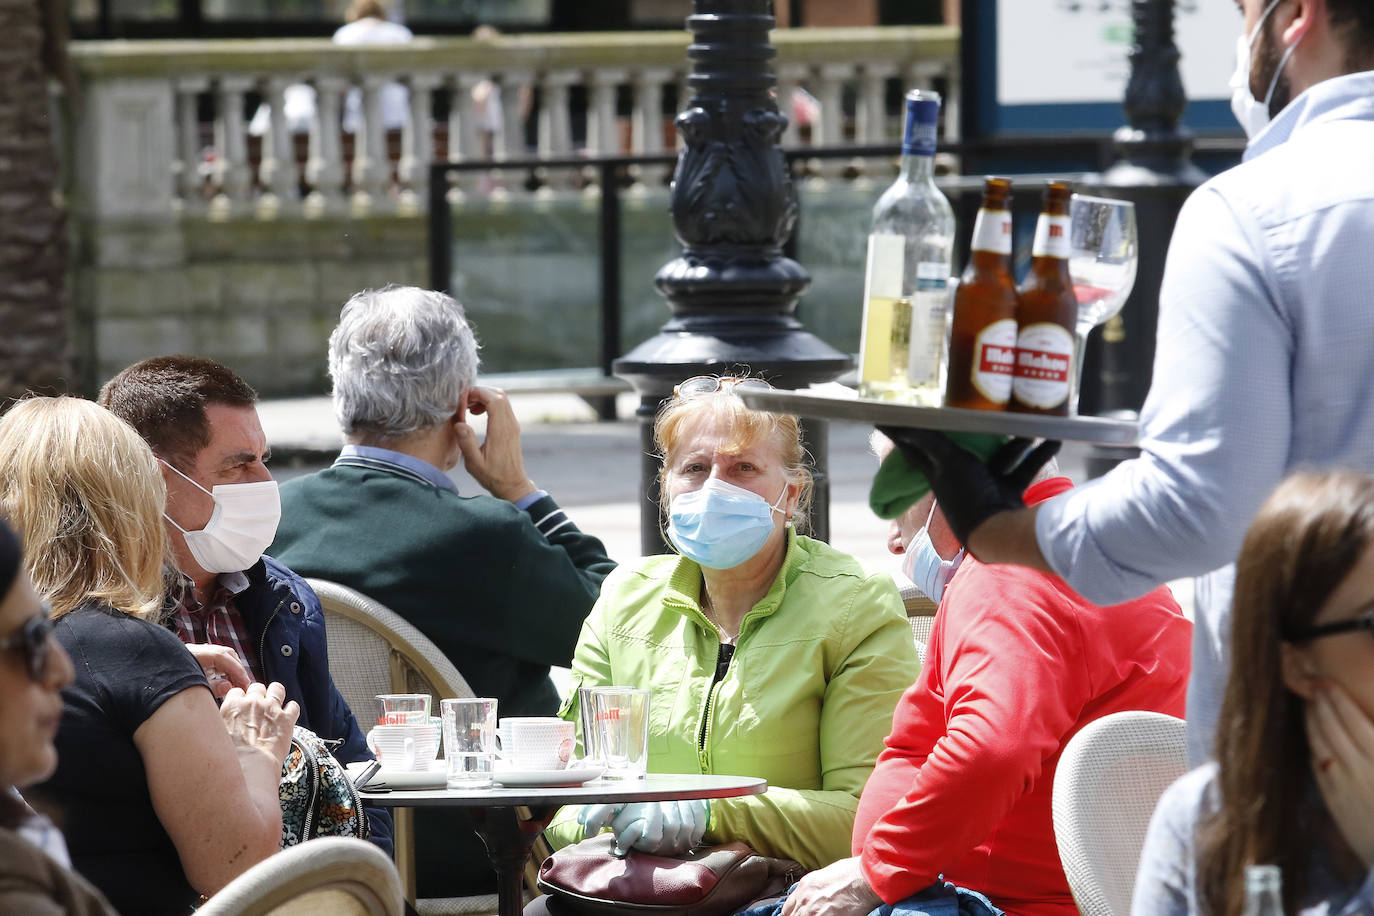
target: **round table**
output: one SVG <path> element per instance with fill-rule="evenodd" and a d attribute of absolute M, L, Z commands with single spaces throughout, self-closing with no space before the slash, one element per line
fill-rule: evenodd
<path fill-rule="evenodd" d="M 549 787 L 506 787 L 498 785 L 481 789 L 426 789 L 360 793 L 363 801 L 374 807 L 463 807 L 485 845 L 498 877 L 499 916 L 519 916 L 524 906 L 521 891 L 523 869 L 533 842 L 559 807 L 569 804 L 615 803 L 721 798 L 761 794 L 768 788 L 763 778 L 719 775 L 679 774 L 651 774 L 641 779 L 619 780 L 595 779 L 581 785 Z M 521 822 L 514 809 L 527 806 L 534 816 Z"/>

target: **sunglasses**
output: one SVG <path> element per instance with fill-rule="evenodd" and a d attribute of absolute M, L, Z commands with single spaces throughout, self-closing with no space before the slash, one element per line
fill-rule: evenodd
<path fill-rule="evenodd" d="M 675 386 L 673 394 L 675 398 L 685 399 L 723 392 L 730 392 L 736 389 L 751 390 L 773 390 L 773 386 L 762 378 L 721 377 L 702 375 L 689 378 Z"/>
<path fill-rule="evenodd" d="M 40 683 L 46 681 L 51 655 L 51 637 L 55 622 L 50 618 L 51 610 L 50 605 L 44 600 L 42 614 L 31 617 L 17 633 L 0 640 L 0 650 L 20 649 L 24 655 L 26 671 L 32 681 Z"/>
<path fill-rule="evenodd" d="M 1374 611 L 1368 611 L 1355 618 L 1331 623 L 1311 626 L 1290 631 L 1286 636 L 1287 641 L 1295 643 L 1302 643 L 1323 637 L 1360 630 L 1364 630 L 1374 635 Z"/>

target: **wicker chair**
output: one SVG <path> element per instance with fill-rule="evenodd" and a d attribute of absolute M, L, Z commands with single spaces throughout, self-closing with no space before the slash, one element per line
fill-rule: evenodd
<path fill-rule="evenodd" d="M 926 649 L 929 642 L 938 605 L 927 597 L 917 588 L 903 579 L 895 579 L 910 623 L 919 659 L 923 665 L 926 657 Z"/>
<path fill-rule="evenodd" d="M 1185 721 L 1154 712 L 1130 711 L 1111 714 L 1091 723 L 1074 736 L 1062 754 L 1055 775 L 1052 797 L 1053 822 L 1060 857 L 1077 906 L 1085 916 L 1125 916 L 1130 913 L 1137 867 L 1151 816 L 1163 791 L 1186 771 Z"/>
<path fill-rule="evenodd" d="M 475 696 L 471 688 L 446 656 L 414 626 L 378 602 L 347 586 L 321 579 L 306 580 L 320 599 L 326 617 L 330 673 L 337 689 L 356 715 L 371 716 L 379 693 L 426 693 L 432 696 L 432 709 L 438 711 L 440 699 Z M 497 894 L 415 900 L 414 813 L 411 808 L 392 808 L 396 858 L 406 899 L 414 902 L 421 915 L 494 913 L 497 908 Z"/>
<path fill-rule="evenodd" d="M 290 847 L 253 866 L 216 893 L 197 913 L 206 916 L 379 916 L 399 916 L 404 912 L 403 895 L 397 869 L 381 850 L 369 843 L 353 838 L 325 837 Z"/>

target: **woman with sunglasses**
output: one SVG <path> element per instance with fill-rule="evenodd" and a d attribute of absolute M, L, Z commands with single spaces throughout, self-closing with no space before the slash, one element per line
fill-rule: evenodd
<path fill-rule="evenodd" d="M 58 763 L 54 742 L 62 710 L 61 690 L 73 681 L 73 665 L 64 650 L 51 639 L 52 622 L 22 567 L 19 541 L 10 527 L 0 520 L 0 913 L 115 916 L 101 893 L 67 867 L 67 851 L 58 831 L 28 808 L 16 791 L 50 776 Z"/>
<path fill-rule="evenodd" d="M 200 666 L 173 633 L 159 625 L 163 595 L 165 488 L 155 457 L 131 427 L 91 402 L 70 398 L 23 399 L 0 422 L 0 506 L 25 541 L 25 565 L 39 594 L 51 605 L 55 638 L 75 664 L 74 682 L 63 691 L 55 773 L 26 792 L 26 799 L 61 823 L 74 867 L 122 913 L 179 914 L 279 848 L 282 825 L 277 783 L 298 710 L 293 702 L 283 706 L 281 684 L 230 690 L 219 710 Z"/>
<path fill-rule="evenodd" d="M 1220 713 L 1215 762 L 1188 773 L 1166 791 L 1155 811 L 1142 856 L 1132 908 L 1135 914 L 1240 916 L 1244 907 L 1247 865 L 1276 865 L 1280 869 L 1284 913 L 1306 916 L 1374 913 L 1374 623 L 1374 477 L 1349 472 L 1299 473 L 1281 484 L 1261 508 L 1247 534 L 1237 562 L 1232 619 L 1231 669 Z"/>
<path fill-rule="evenodd" d="M 660 483 L 669 539 L 678 554 L 648 557 L 608 578 L 579 638 L 564 716 L 576 714 L 577 688 L 612 685 L 651 688 L 648 769 L 655 772 L 721 773 L 765 777 L 770 789 L 761 796 L 711 801 L 563 809 L 547 833 L 556 848 L 610 826 L 622 847 L 676 855 L 699 843 L 745 842 L 758 852 L 816 868 L 848 855 L 858 797 L 888 734 L 895 705 L 920 671 L 899 592 L 888 575 L 864 571 L 857 560 L 798 532 L 805 520 L 811 485 L 797 418 L 750 410 L 736 394 L 740 388 L 769 386 L 763 380 L 700 377 L 683 382 L 655 420 L 655 439 L 663 461 Z"/>

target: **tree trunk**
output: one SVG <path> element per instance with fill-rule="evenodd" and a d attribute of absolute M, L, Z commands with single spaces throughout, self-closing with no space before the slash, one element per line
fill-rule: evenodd
<path fill-rule="evenodd" d="M 60 68 L 61 36 L 52 35 L 49 3 L 39 0 L 0 0 L 0 398 L 15 398 L 30 390 L 50 394 L 67 389 L 72 372 L 64 278 L 66 250 L 65 213 L 57 198 L 58 169 L 48 90 L 50 73 Z"/>

